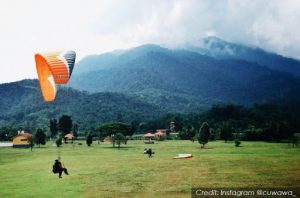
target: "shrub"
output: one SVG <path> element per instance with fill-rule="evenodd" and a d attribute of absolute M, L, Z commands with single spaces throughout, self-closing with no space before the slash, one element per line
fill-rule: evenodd
<path fill-rule="evenodd" d="M 204 122 L 200 128 L 198 136 L 198 138 L 197 138 L 199 143 L 202 144 L 201 148 L 204 148 L 204 145 L 207 144 L 210 136 L 209 126 L 207 122 Z"/>
<path fill-rule="evenodd" d="M 56 141 L 56 146 L 59 147 L 61 146 L 62 142 L 62 138 L 60 136 Z"/>
<path fill-rule="evenodd" d="M 93 141 L 93 137 L 92 136 L 89 132 L 86 139 L 86 142 L 89 147 L 91 145 Z"/>
<path fill-rule="evenodd" d="M 235 146 L 238 147 L 240 146 L 241 142 L 239 140 L 235 140 Z"/>

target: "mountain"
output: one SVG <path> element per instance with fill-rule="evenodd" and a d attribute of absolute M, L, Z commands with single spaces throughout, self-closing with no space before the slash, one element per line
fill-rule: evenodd
<path fill-rule="evenodd" d="M 0 84 L 0 126 L 6 125 L 21 126 L 29 128 L 47 126 L 50 118 L 58 118 L 63 114 L 71 115 L 74 121 L 78 123 L 82 128 L 87 130 L 92 126 L 96 126 L 101 123 L 113 121 L 122 121 L 126 122 L 150 120 L 164 113 L 175 112 L 183 113 L 192 112 L 200 112 L 208 109 L 215 104 L 231 104 L 251 105 L 255 103 L 286 103 L 300 100 L 300 78 L 285 71 L 278 69 L 273 65 L 262 64 L 272 61 L 270 57 L 280 56 L 269 52 L 270 56 L 264 55 L 265 51 L 237 44 L 233 44 L 214 38 L 210 43 L 219 43 L 219 45 L 239 46 L 241 48 L 230 55 L 216 50 L 196 47 L 188 49 L 169 49 L 154 45 L 144 45 L 127 50 L 115 51 L 99 55 L 87 56 L 77 63 L 68 86 L 60 87 L 55 102 L 51 103 L 45 103 L 41 96 L 37 80 L 25 80 L 12 83 Z M 245 58 L 241 55 L 243 50 L 251 54 L 250 48 L 254 50 L 252 54 L 259 55 L 256 50 L 260 51 L 260 58 L 255 59 Z M 291 62 L 298 62 L 291 58 Z M 289 58 L 286 64 L 290 64 Z"/>
<path fill-rule="evenodd" d="M 91 94 L 86 92 L 82 92 L 72 89 L 73 88 L 62 87 L 58 90 L 56 100 L 51 103 L 45 103 L 42 98 L 37 80 L 24 80 L 16 82 L 3 84 L 0 84 L 0 126 L 4 126 L 11 125 L 15 127 L 21 126 L 27 129 L 33 129 L 37 127 L 44 127 L 49 125 L 49 119 L 53 118 L 60 119 L 58 118 L 64 114 L 72 116 L 73 121 L 79 124 L 81 130 L 88 130 L 92 127 L 107 122 L 116 121 L 127 122 L 151 119 L 159 115 L 161 111 L 158 107 L 148 104 L 137 99 L 120 93 L 109 93 L 107 92 Z"/>
<path fill-rule="evenodd" d="M 184 48 L 188 50 L 194 51 L 201 54 L 206 55 L 213 57 L 217 59 L 235 59 L 244 60 L 250 62 L 256 63 L 260 65 L 265 66 L 270 69 L 275 70 L 286 72 L 295 76 L 300 77 L 300 61 L 290 58 L 279 55 L 274 53 L 268 52 L 260 48 L 254 46 L 250 46 L 228 42 L 216 37 L 208 37 L 203 39 L 199 40 L 199 42 L 191 44 L 186 44 L 188 45 Z"/>
<path fill-rule="evenodd" d="M 144 45 L 131 49 L 122 51 L 90 56 L 83 59 L 77 64 L 70 82 L 70 86 L 76 89 L 92 92 L 103 92 L 107 91 L 127 94 L 140 99 L 148 103 L 158 106 L 165 111 L 188 112 L 208 109 L 212 104 L 225 103 L 244 104 L 249 105 L 255 103 L 278 102 L 284 102 L 300 100 L 300 78 L 286 72 L 265 65 L 260 61 L 255 62 L 247 59 L 218 55 L 217 53 L 211 54 L 200 53 L 198 48 L 188 49 L 169 49 L 154 45 Z M 273 60 L 264 60 L 267 63 Z M 269 55 L 264 58 L 269 59 Z M 249 48 L 244 47 L 245 51 Z M 263 59 L 263 53 L 260 58 Z M 278 55 L 272 54 L 274 57 Z"/>

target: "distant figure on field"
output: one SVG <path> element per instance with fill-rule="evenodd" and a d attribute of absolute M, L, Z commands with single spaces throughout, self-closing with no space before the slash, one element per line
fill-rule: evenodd
<path fill-rule="evenodd" d="M 147 149 L 146 147 L 144 150 L 144 154 L 148 154 L 149 159 L 151 156 L 152 158 L 152 154 L 154 154 L 154 153 L 151 148 Z"/>
<path fill-rule="evenodd" d="M 56 161 L 55 159 L 55 162 L 53 166 L 53 173 L 59 173 L 59 178 L 63 178 L 61 176 L 63 171 L 66 175 L 70 175 L 69 174 L 66 168 L 64 167 L 63 166 L 61 162 L 57 159 Z"/>

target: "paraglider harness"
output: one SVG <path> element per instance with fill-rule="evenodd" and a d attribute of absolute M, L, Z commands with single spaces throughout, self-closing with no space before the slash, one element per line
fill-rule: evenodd
<path fill-rule="evenodd" d="M 61 162 L 60 163 L 61 155 L 61 151 L 59 146 L 57 152 L 58 150 L 58 156 L 54 163 L 52 171 L 54 174 L 59 173 L 62 169 L 63 168 Z"/>
<path fill-rule="evenodd" d="M 53 166 L 52 172 L 55 174 L 57 173 L 59 174 L 59 178 L 63 178 L 61 176 L 63 172 L 67 175 L 69 175 L 69 174 L 66 168 L 65 167 L 64 168 L 62 164 L 59 160 L 55 160 L 55 162 Z"/>
<path fill-rule="evenodd" d="M 58 161 L 60 160 L 55 160 L 55 162 L 53 166 L 52 172 L 55 174 L 60 172 L 62 169 L 63 168 L 61 162 Z"/>

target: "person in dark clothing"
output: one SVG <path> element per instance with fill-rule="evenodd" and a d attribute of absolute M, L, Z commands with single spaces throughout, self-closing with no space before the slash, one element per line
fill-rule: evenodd
<path fill-rule="evenodd" d="M 65 167 L 64 168 L 62 164 L 59 160 L 55 160 L 55 162 L 53 166 L 53 173 L 59 173 L 59 178 L 63 178 L 61 176 L 63 171 L 66 175 L 70 175 L 69 174 L 66 168 Z"/>
<path fill-rule="evenodd" d="M 149 158 L 152 157 L 152 153 L 153 155 L 152 150 L 150 147 L 148 150 L 148 156 Z"/>
<path fill-rule="evenodd" d="M 154 153 L 151 148 L 147 149 L 146 147 L 144 150 L 144 152 L 146 155 L 147 153 L 149 158 L 153 156 L 151 155 L 154 154 Z"/>

